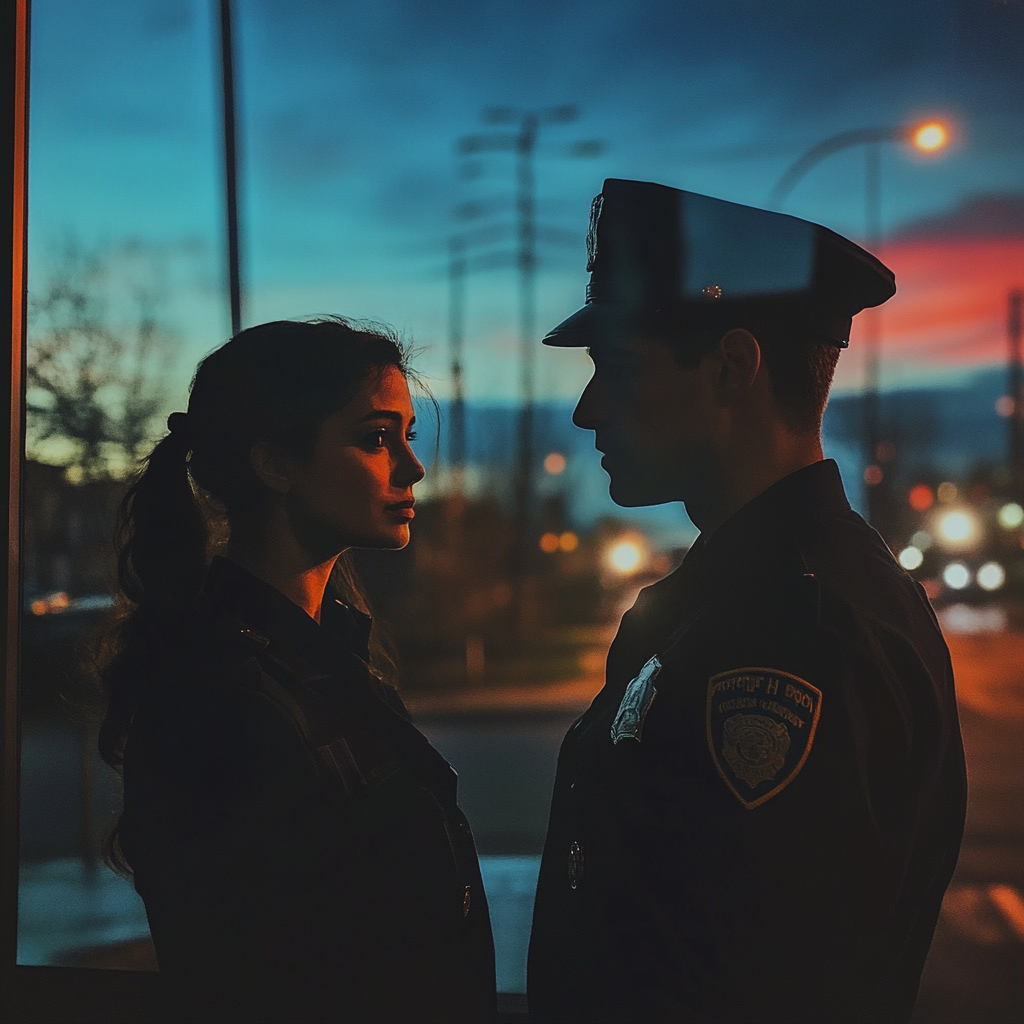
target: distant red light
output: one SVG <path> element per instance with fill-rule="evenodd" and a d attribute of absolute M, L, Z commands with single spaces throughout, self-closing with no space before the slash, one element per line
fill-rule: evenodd
<path fill-rule="evenodd" d="M 883 471 L 878 465 L 868 465 L 864 472 L 864 479 L 868 486 L 876 486 L 882 482 L 883 478 Z"/>
<path fill-rule="evenodd" d="M 914 511 L 923 512 L 930 508 L 934 503 L 935 498 L 932 490 L 928 485 L 920 484 L 913 487 L 910 491 L 908 497 L 908 501 L 910 506 Z"/>

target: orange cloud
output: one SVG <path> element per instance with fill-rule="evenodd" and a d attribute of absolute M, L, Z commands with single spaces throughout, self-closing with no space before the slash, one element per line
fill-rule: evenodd
<path fill-rule="evenodd" d="M 883 360 L 918 365 L 923 369 L 963 367 L 1000 362 L 1006 358 L 1008 301 L 1010 289 L 1024 289 L 1024 237 L 1002 237 L 994 238 L 926 239 L 891 242 L 879 255 L 896 274 L 897 294 L 880 309 Z M 858 323 L 855 319 L 852 344 L 856 346 Z"/>

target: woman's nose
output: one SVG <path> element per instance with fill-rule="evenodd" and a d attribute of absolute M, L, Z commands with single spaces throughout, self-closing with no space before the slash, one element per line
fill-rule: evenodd
<path fill-rule="evenodd" d="M 425 469 L 410 448 L 407 445 L 405 451 L 398 461 L 395 471 L 395 483 L 402 487 L 410 487 L 421 481 L 425 475 Z"/>

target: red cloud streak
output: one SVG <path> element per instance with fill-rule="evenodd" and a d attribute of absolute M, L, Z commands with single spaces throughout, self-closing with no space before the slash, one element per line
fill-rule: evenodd
<path fill-rule="evenodd" d="M 897 295 L 880 309 L 883 359 L 934 369 L 942 367 L 957 368 L 1005 361 L 1008 349 L 1007 335 L 1008 295 L 1011 289 L 1024 289 L 1024 238 L 895 241 L 884 249 L 880 257 L 896 273 Z M 858 322 L 854 321 L 853 345 L 857 340 Z"/>

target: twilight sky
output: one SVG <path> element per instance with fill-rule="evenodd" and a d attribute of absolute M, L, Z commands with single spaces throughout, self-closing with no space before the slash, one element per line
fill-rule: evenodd
<path fill-rule="evenodd" d="M 425 348 L 421 363 L 442 398 L 447 392 L 445 248 L 456 206 L 473 199 L 489 212 L 478 225 L 494 225 L 496 263 L 511 243 L 499 233 L 513 224 L 512 157 L 496 153 L 477 162 L 474 178 L 462 173 L 452 145 L 461 134 L 484 130 L 479 112 L 491 103 L 531 108 L 577 102 L 583 114 L 578 123 L 544 128 L 538 149 L 539 221 L 553 241 L 542 245 L 538 289 L 540 329 L 581 305 L 585 283 L 583 242 L 590 199 L 607 175 L 654 180 L 753 205 L 765 205 L 774 182 L 805 149 L 838 131 L 942 117 L 954 126 L 954 144 L 939 158 L 925 158 L 890 144 L 882 156 L 883 257 L 895 270 L 900 291 L 884 312 L 885 385 L 920 382 L 1005 358 L 1006 291 L 1024 280 L 1024 0 L 863 0 L 846 4 L 781 0 L 558 2 L 236 0 L 247 322 L 331 311 L 389 321 Z M 33 0 L 30 171 L 30 282 L 42 280 L 62 239 L 73 238 L 86 247 L 137 238 L 167 247 L 167 315 L 182 341 L 176 388 L 182 393 L 197 358 L 227 337 L 214 2 L 203 0 Z M 474 274 L 469 282 L 467 387 L 474 399 L 516 398 L 516 281 L 513 269 L 501 266 Z M 863 154 L 852 149 L 824 160 L 794 191 L 783 208 L 860 239 L 864 224 Z M 543 394 L 569 398 L 587 378 L 587 360 L 579 352 L 545 352 L 538 363 Z M 862 372 L 855 336 L 840 364 L 839 387 L 858 387 Z M 601 139 L 605 152 L 592 160 L 569 157 L 568 143 Z"/>

